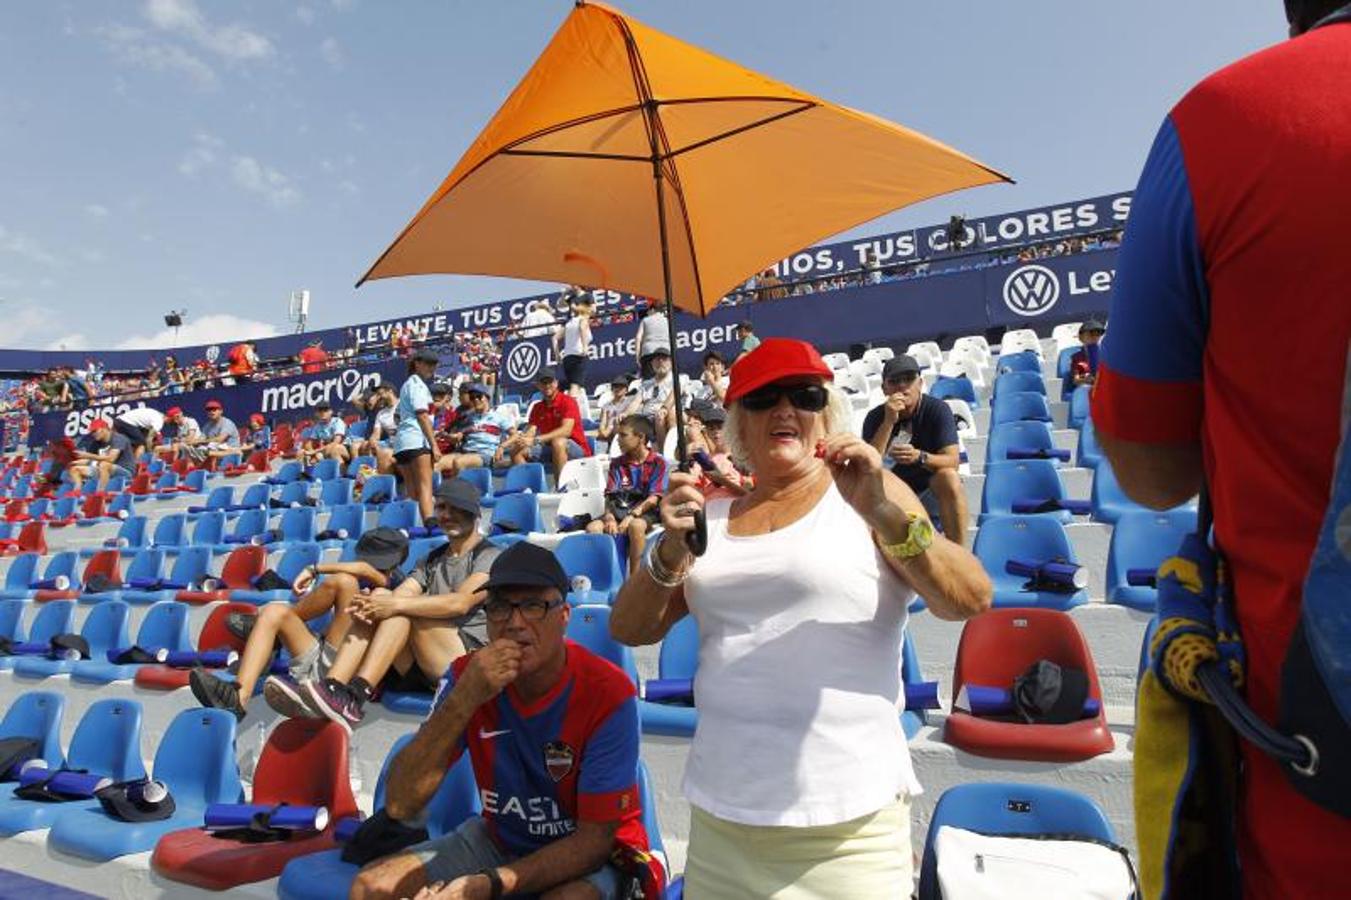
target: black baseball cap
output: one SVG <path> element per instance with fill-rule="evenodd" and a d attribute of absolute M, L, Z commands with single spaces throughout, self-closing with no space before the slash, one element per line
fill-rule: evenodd
<path fill-rule="evenodd" d="M 492 563 L 485 589 L 524 586 L 553 587 L 566 596 L 570 587 L 569 579 L 554 554 L 546 548 L 523 541 L 507 547 Z"/>
<path fill-rule="evenodd" d="M 622 373 L 614 375 L 610 381 L 610 386 L 622 386 L 627 389 L 630 386 L 632 378 L 627 374 Z"/>
<path fill-rule="evenodd" d="M 668 358 L 672 356 L 670 349 L 666 347 L 658 347 L 653 350 L 650 355 L 652 358 L 664 356 Z"/>
<path fill-rule="evenodd" d="M 544 383 L 558 380 L 555 374 L 552 370 L 543 367 L 534 378 L 535 383 Z"/>
<path fill-rule="evenodd" d="M 434 493 L 435 500 L 443 502 L 452 508 L 457 509 L 478 517 L 481 511 L 481 493 L 475 485 L 465 479 L 457 478 L 444 479 Z"/>
<path fill-rule="evenodd" d="M 451 392 L 450 386 L 443 382 L 437 382 L 430 387 L 430 394 L 433 396 L 448 396 Z"/>
<path fill-rule="evenodd" d="M 922 368 L 912 356 L 903 353 L 886 361 L 883 366 L 882 377 L 884 381 L 890 381 L 899 380 L 903 375 L 921 373 Z"/>
<path fill-rule="evenodd" d="M 320 400 L 319 402 L 315 403 L 313 407 L 316 411 L 330 410 L 333 408 L 328 400 Z"/>
<path fill-rule="evenodd" d="M 1101 321 L 1096 318 L 1089 318 L 1082 323 L 1079 328 L 1079 333 L 1090 332 L 1094 332 L 1105 333 L 1105 326 Z"/>
<path fill-rule="evenodd" d="M 701 408 L 696 413 L 692 408 L 691 412 L 696 414 L 699 419 L 706 425 L 713 424 L 725 424 L 727 416 L 724 408 L 715 404 L 710 404 Z"/>
<path fill-rule="evenodd" d="M 402 530 L 386 527 L 378 527 L 364 533 L 357 542 L 355 549 L 356 558 L 369 564 L 374 568 L 382 572 L 386 572 L 400 565 L 407 557 L 409 546 L 408 537 Z"/>
<path fill-rule="evenodd" d="M 460 389 L 467 391 L 471 394 L 476 394 L 491 398 L 491 391 L 483 384 L 475 382 L 462 384 Z"/>
<path fill-rule="evenodd" d="M 420 348 L 412 356 L 413 361 L 439 364 L 440 360 L 439 356 L 431 350 L 426 348 Z"/>

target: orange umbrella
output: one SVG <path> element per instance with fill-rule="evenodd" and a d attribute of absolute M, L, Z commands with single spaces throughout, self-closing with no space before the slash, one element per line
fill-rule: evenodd
<path fill-rule="evenodd" d="M 579 1 L 548 46 L 460 161 L 362 280 L 414 274 L 478 273 L 599 286 L 666 300 L 673 354 L 677 345 L 672 305 L 705 316 L 723 296 L 751 275 L 805 246 L 903 206 L 958 189 L 1010 179 L 931 138 L 866 113 L 831 103 L 656 31 L 604 4 Z M 675 403 L 679 457 L 686 458 L 682 403 Z M 703 524 L 691 545 L 701 553 Z"/>

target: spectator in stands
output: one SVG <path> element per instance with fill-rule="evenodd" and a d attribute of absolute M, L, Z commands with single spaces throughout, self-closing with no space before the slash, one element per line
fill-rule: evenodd
<path fill-rule="evenodd" d="M 641 571 L 627 580 L 613 606 L 610 632 L 628 645 L 656 643 L 680 618 L 693 613 L 699 624 L 699 723 L 684 779 L 692 811 L 685 890 L 691 897 L 796 896 L 867 900 L 907 893 L 911 882 L 910 798 L 919 791 L 896 710 L 903 697 L 899 676 L 908 602 L 919 592 L 940 619 L 965 619 L 989 608 L 992 590 L 988 577 L 972 554 L 935 533 L 922 504 L 904 482 L 887 471 L 877 450 L 849 432 L 852 409 L 816 350 L 804 342 L 770 338 L 733 367 L 728 393 L 728 442 L 738 460 L 756 473 L 757 489 L 746 497 L 705 502 L 693 474 L 675 473 L 660 509 L 665 531 Z M 707 511 L 708 548 L 702 558 L 692 556 L 685 541 L 699 510 Z"/>
<path fill-rule="evenodd" d="M 513 431 L 502 444 L 502 455 L 509 455 L 513 464 L 528 462 L 549 462 L 556 477 L 569 459 L 576 459 L 591 456 L 578 405 L 575 399 L 559 389 L 559 384 L 550 370 L 542 369 L 535 379 L 542 398 L 530 409 L 527 428 L 522 432 Z"/>
<path fill-rule="evenodd" d="M 660 304 L 654 301 L 647 304 L 644 309 L 644 315 L 640 322 L 635 339 L 638 367 L 643 378 L 651 378 L 654 370 L 653 363 L 659 353 L 664 353 L 669 360 L 672 350 L 670 342 L 670 328 L 668 320 Z"/>
<path fill-rule="evenodd" d="M 228 371 L 238 385 L 250 382 L 258 365 L 258 358 L 256 352 L 256 344 L 252 341 L 244 341 L 231 348 L 228 354 Z"/>
<path fill-rule="evenodd" d="M 408 553 L 408 539 L 400 530 L 380 527 L 364 533 L 356 543 L 354 562 L 321 562 L 300 572 L 292 586 L 294 601 L 265 604 L 256 614 L 230 614 L 226 627 L 246 640 L 234 682 L 226 681 L 199 667 L 189 675 L 189 685 L 195 698 L 204 707 L 226 709 L 243 719 L 257 682 L 269 668 L 278 642 L 291 654 L 288 676 L 270 675 L 264 683 L 264 697 L 271 706 L 286 715 L 302 701 L 297 688 L 304 681 L 325 676 L 350 625 L 353 601 L 375 589 L 394 589 L 405 577 L 400 568 Z M 307 625 L 332 611 L 333 617 L 321 638 L 312 633 Z"/>
<path fill-rule="evenodd" d="M 637 392 L 630 390 L 631 378 L 626 374 L 619 374 L 610 379 L 611 395 L 601 406 L 597 435 L 598 444 L 603 448 L 611 441 L 620 421 L 637 410 L 639 403 Z"/>
<path fill-rule="evenodd" d="M 438 381 L 430 386 L 432 401 L 433 429 L 438 434 L 446 429 L 454 419 L 455 411 L 451 403 L 451 399 L 453 392 L 450 385 L 442 381 Z"/>
<path fill-rule="evenodd" d="M 433 693 L 441 675 L 467 650 L 475 650 L 487 644 L 486 619 L 482 611 L 489 569 L 500 551 L 479 533 L 480 495 L 477 488 L 463 479 L 445 479 L 436 491 L 436 520 L 450 541 L 428 554 L 398 587 L 357 598 L 351 610 L 353 621 L 325 678 L 312 678 L 301 685 L 300 695 L 307 701 L 306 708 L 290 714 L 322 715 L 350 730 L 362 722 L 365 705 L 377 687 L 392 691 Z"/>
<path fill-rule="evenodd" d="M 167 410 L 165 414 L 165 426 L 161 434 L 162 439 L 169 449 L 175 453 L 183 451 L 190 446 L 200 437 L 201 429 L 195 418 L 186 415 L 180 407 L 175 406 Z"/>
<path fill-rule="evenodd" d="M 321 372 L 327 368 L 329 357 L 328 353 L 324 350 L 321 339 L 314 339 L 297 355 L 304 374 L 313 374 Z"/>
<path fill-rule="evenodd" d="M 692 386 L 689 395 L 691 401 L 722 405 L 729 380 L 726 371 L 726 362 L 722 354 L 715 350 L 710 350 L 705 353 L 703 360 L 703 368 L 699 382 Z"/>
<path fill-rule="evenodd" d="M 44 379 L 38 384 L 45 406 L 49 408 L 67 408 L 70 403 L 70 396 L 69 389 L 63 377 L 59 368 L 54 368 L 49 371 Z"/>
<path fill-rule="evenodd" d="M 251 452 L 260 451 L 266 452 L 271 450 L 272 440 L 272 433 L 265 416 L 260 413 L 255 413 L 250 416 L 249 423 L 248 443 L 241 445 L 239 449 L 241 453 L 246 455 Z"/>
<path fill-rule="evenodd" d="M 64 376 L 71 399 L 72 405 L 77 407 L 86 404 L 90 399 L 90 389 L 82 374 L 69 365 L 63 369 Z"/>
<path fill-rule="evenodd" d="M 1351 125 L 1345 100 L 1351 81 L 1351 13 L 1341 0 L 1286 0 L 1292 41 L 1263 50 L 1207 78 L 1171 110 L 1156 137 L 1132 200 L 1129 227 L 1121 250 L 1091 412 L 1097 435 L 1124 492 L 1156 510 L 1173 507 L 1206 490 L 1213 510 L 1213 544 L 1222 552 L 1246 660 L 1241 691 L 1255 714 L 1270 724 L 1281 720 L 1292 697 L 1323 697 L 1328 729 L 1346 731 L 1346 720 L 1326 692 L 1345 691 L 1345 680 L 1313 686 L 1303 638 L 1320 624 L 1305 608 L 1315 576 L 1339 600 L 1351 595 L 1343 555 L 1336 571 L 1335 522 L 1348 522 L 1345 487 L 1351 458 L 1347 427 L 1351 262 L 1343 237 L 1351 230 L 1351 181 L 1345 177 Z M 1344 851 L 1351 839 L 1351 819 L 1313 801 L 1293 784 L 1301 779 L 1248 741 L 1236 739 L 1242 755 L 1229 774 L 1237 777 L 1237 854 L 1244 898 L 1334 897 L 1346 894 Z M 1322 771 L 1346 772 L 1347 740 L 1320 746 Z M 1333 639 L 1323 645 L 1326 663 L 1344 666 L 1351 649 Z"/>
<path fill-rule="evenodd" d="M 129 438 L 139 457 L 141 452 L 152 453 L 165 426 L 165 415 L 159 411 L 147 406 L 140 406 L 128 410 L 114 418 L 113 429 Z"/>
<path fill-rule="evenodd" d="M 865 250 L 861 266 L 864 283 L 870 285 L 880 284 L 882 280 L 882 270 L 877 251 L 874 247 L 870 247 Z"/>
<path fill-rule="evenodd" d="M 206 422 L 198 436 L 189 442 L 185 442 L 189 457 L 199 462 L 211 457 L 220 458 L 240 453 L 240 436 L 236 425 L 232 420 L 224 416 L 222 404 L 218 400 L 212 399 L 205 402 Z"/>
<path fill-rule="evenodd" d="M 503 439 L 513 428 L 512 422 L 492 407 L 491 393 L 486 386 L 476 383 L 470 383 L 467 388 L 472 400 L 471 412 L 463 417 L 464 426 L 460 432 L 461 437 L 458 452 L 442 457 L 437 467 L 445 478 L 454 478 L 461 472 L 471 468 L 488 467 L 505 464 L 506 459 L 502 450 Z"/>
<path fill-rule="evenodd" d="M 959 476 L 960 452 L 955 418 L 947 404 L 924 393 L 920 365 L 912 356 L 903 355 L 887 360 L 883 367 L 882 388 L 886 401 L 869 411 L 862 426 L 862 437 L 891 464 L 892 471 L 914 491 L 931 518 L 940 520 L 946 537 L 959 545 L 964 545 L 969 518 L 965 492 Z"/>
<path fill-rule="evenodd" d="M 628 569 L 630 576 L 640 567 L 646 536 L 660 521 L 658 506 L 667 486 L 667 467 L 665 457 L 651 448 L 655 432 L 650 420 L 641 415 L 630 415 L 621 421 L 616 433 L 620 453 L 610 462 L 605 495 L 606 507 L 603 517 L 588 523 L 586 529 L 589 533 L 622 534 L 628 537 Z"/>
<path fill-rule="evenodd" d="M 1095 382 L 1096 375 L 1091 366 L 1086 349 L 1081 349 L 1070 356 L 1070 376 L 1075 387 L 1091 385 Z M 1090 318 L 1082 323 L 1078 332 L 1080 341 L 1084 348 L 1098 345 L 1105 332 L 1105 326 L 1096 319 Z"/>
<path fill-rule="evenodd" d="M 73 455 L 76 464 L 69 465 L 68 471 L 74 490 L 79 492 L 86 477 L 97 477 L 97 489 L 104 492 L 110 478 L 115 475 L 122 475 L 129 479 L 133 476 L 136 468 L 136 459 L 134 447 L 125 435 L 114 430 L 111 424 L 103 419 L 95 419 L 90 425 L 90 432 L 81 441 Z"/>
<path fill-rule="evenodd" d="M 566 323 L 555 328 L 551 338 L 554 355 L 561 361 L 562 376 L 561 388 L 574 396 L 584 395 L 586 389 L 585 376 L 592 340 L 590 319 L 594 311 L 594 302 L 589 294 L 583 294 L 571 299 L 571 315 Z"/>
<path fill-rule="evenodd" d="M 522 321 L 520 334 L 521 338 L 533 338 L 542 337 L 550 334 L 556 321 L 551 305 L 547 299 L 539 299 L 527 305 L 528 310 Z"/>
<path fill-rule="evenodd" d="M 363 412 L 366 425 L 366 436 L 350 442 L 349 452 L 353 457 L 365 455 L 375 457 L 377 470 L 382 473 L 393 473 L 395 469 L 394 453 L 391 447 L 392 440 L 397 433 L 398 421 L 395 409 L 398 402 L 398 394 L 390 382 L 382 382 L 356 401 L 356 405 Z M 431 390 L 435 392 L 439 385 L 434 385 Z M 435 406 L 435 396 L 433 392 L 433 409 Z"/>
<path fill-rule="evenodd" d="M 783 281 L 774 269 L 770 268 L 761 273 L 759 280 L 759 291 L 757 300 L 773 300 L 786 298 L 789 294 L 788 288 L 784 285 Z"/>
<path fill-rule="evenodd" d="M 352 898 L 537 896 L 615 898 L 629 896 L 610 858 L 648 850 L 636 777 L 640 741 L 634 686 L 620 670 L 564 637 L 571 612 L 565 599 L 569 581 L 552 552 L 521 542 L 504 551 L 493 563 L 487 586 L 488 647 L 457 660 L 443 680 L 431 714 L 390 767 L 385 812 L 396 821 L 413 821 L 423 813 L 451 764 L 468 751 L 485 808 L 451 833 L 365 867 L 352 886 Z"/>
<path fill-rule="evenodd" d="M 652 375 L 643 379 L 639 387 L 639 413 L 649 418 L 654 424 L 657 448 L 664 448 L 667 432 L 674 421 L 675 381 L 670 352 L 664 349 L 657 349 L 650 360 Z"/>
<path fill-rule="evenodd" d="M 737 357 L 738 359 L 743 355 L 758 347 L 761 342 L 760 338 L 754 334 L 754 324 L 749 320 L 742 320 L 737 327 L 737 338 L 741 343 L 741 350 Z"/>
<path fill-rule="evenodd" d="M 692 405 L 687 421 L 687 451 L 693 459 L 699 453 L 706 454 L 713 465 L 707 468 L 696 457 L 697 473 L 700 477 L 697 485 L 706 498 L 722 495 L 741 496 L 747 493 L 751 483 L 746 473 L 737 468 L 726 442 L 726 412 L 722 406 L 703 403 Z"/>
<path fill-rule="evenodd" d="M 393 444 L 394 457 L 402 478 L 405 495 L 417 501 L 423 521 L 430 521 L 434 514 L 432 491 L 432 470 L 442 459 L 434 434 L 431 409 L 432 400 L 428 382 L 434 378 L 439 359 L 435 353 L 424 348 L 412 355 L 408 367 L 408 376 L 401 388 L 397 408 L 398 424 Z"/>
<path fill-rule="evenodd" d="M 347 428 L 344 419 L 335 415 L 331 404 L 326 400 L 321 400 L 313 406 L 316 417 L 308 432 L 308 438 L 300 452 L 302 463 L 307 466 L 312 465 L 321 459 L 331 458 L 344 463 L 348 457 L 345 441 Z"/>

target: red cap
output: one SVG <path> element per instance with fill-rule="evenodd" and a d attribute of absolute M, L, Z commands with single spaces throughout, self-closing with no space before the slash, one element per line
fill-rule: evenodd
<path fill-rule="evenodd" d="M 729 385 L 725 395 L 725 402 L 730 404 L 748 393 L 773 382 L 795 376 L 817 376 L 828 382 L 833 382 L 833 373 L 813 346 L 805 341 L 783 338 L 766 338 L 753 350 L 741 357 L 731 367 Z"/>
<path fill-rule="evenodd" d="M 105 420 L 101 418 L 91 421 L 89 427 L 90 432 L 111 428 L 110 424 Z"/>
<path fill-rule="evenodd" d="M 260 413 L 255 413 L 250 416 L 250 423 L 260 425 L 265 424 L 266 420 L 264 416 Z"/>
<path fill-rule="evenodd" d="M 171 418 L 182 414 L 182 408 L 175 406 L 170 408 L 165 412 L 166 417 Z"/>
<path fill-rule="evenodd" d="M 207 401 L 204 406 L 204 409 L 208 410 L 219 409 L 223 409 L 223 405 L 217 400 L 212 399 Z"/>

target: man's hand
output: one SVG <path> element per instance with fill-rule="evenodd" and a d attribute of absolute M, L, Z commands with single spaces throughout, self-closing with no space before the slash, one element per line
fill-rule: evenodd
<path fill-rule="evenodd" d="M 315 580 L 316 574 L 313 566 L 306 566 L 300 573 L 293 582 L 292 587 L 293 592 L 298 596 L 307 593 Z"/>
<path fill-rule="evenodd" d="M 476 874 L 460 877 L 450 882 L 440 882 L 426 886 L 414 896 L 414 900 L 488 900 L 491 896 L 491 882 L 486 875 Z"/>
<path fill-rule="evenodd" d="M 888 396 L 883 407 L 883 411 L 884 419 L 893 422 L 899 419 L 908 409 L 908 405 L 903 392 L 898 392 Z"/>
<path fill-rule="evenodd" d="M 384 593 L 358 597 L 353 603 L 352 612 L 353 617 L 367 624 L 372 625 L 389 618 L 397 613 L 399 605 L 395 595 Z"/>
<path fill-rule="evenodd" d="M 625 516 L 616 526 L 616 533 L 627 533 L 628 530 L 633 520 L 634 514 L 630 514 Z"/>
<path fill-rule="evenodd" d="M 603 522 L 605 533 L 609 535 L 614 535 L 618 533 L 618 527 L 616 519 L 612 513 L 607 512 L 603 518 Z"/>
<path fill-rule="evenodd" d="M 516 642 L 508 639 L 498 639 L 472 654 L 461 678 L 454 690 L 462 693 L 475 708 L 493 699 L 519 676 L 521 660 L 521 648 Z"/>
<path fill-rule="evenodd" d="M 910 465 L 918 463 L 920 458 L 920 451 L 911 444 L 906 444 L 891 447 L 888 452 L 889 457 L 895 462 L 906 465 Z"/>

